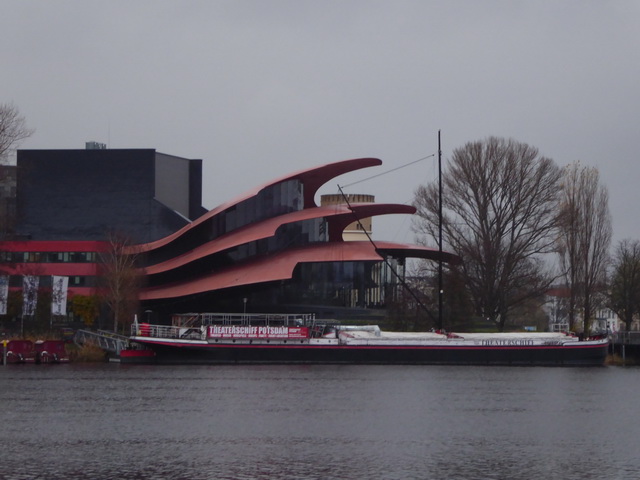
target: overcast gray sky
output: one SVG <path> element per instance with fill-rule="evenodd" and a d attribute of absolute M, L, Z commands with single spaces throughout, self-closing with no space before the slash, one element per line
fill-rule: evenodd
<path fill-rule="evenodd" d="M 383 166 L 338 178 L 320 193 L 336 193 L 338 184 L 345 185 L 437 153 L 437 131 L 441 129 L 445 162 L 454 148 L 493 135 L 529 143 L 561 165 L 576 161 L 599 168 L 603 182 L 609 188 L 615 240 L 640 237 L 637 209 L 640 204 L 640 0 L 596 1 L 374 1 L 235 0 L 179 1 L 3 0 L 0 18 L 0 102 L 14 102 L 36 132 L 21 148 L 82 148 L 89 139 L 105 143 L 111 148 L 154 148 L 163 153 L 204 160 L 203 205 L 210 209 L 268 180 L 304 168 L 356 157 L 381 157 Z M 372 193 L 378 202 L 410 203 L 416 186 L 436 178 L 436 157 L 346 189 L 348 193 Z M 409 218 L 374 219 L 375 239 L 413 243 Z"/>

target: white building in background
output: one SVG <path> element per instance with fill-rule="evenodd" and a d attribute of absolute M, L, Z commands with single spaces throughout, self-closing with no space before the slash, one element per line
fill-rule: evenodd
<path fill-rule="evenodd" d="M 542 307 L 548 318 L 548 325 L 549 331 L 555 332 L 562 331 L 569 331 L 569 326 L 567 308 L 568 288 L 561 286 L 554 286 L 545 294 L 545 302 Z"/>
<path fill-rule="evenodd" d="M 545 302 L 543 308 L 549 320 L 549 331 L 569 331 L 568 310 L 569 289 L 565 286 L 553 286 L 547 293 Z M 592 331 L 608 331 L 614 333 L 625 329 L 625 325 L 614 311 L 606 307 L 596 309 L 595 317 L 591 327 Z M 581 319 L 580 312 L 576 312 L 580 324 L 582 323 Z M 637 321 L 631 329 L 638 329 Z"/>
<path fill-rule="evenodd" d="M 607 331 L 612 333 L 616 333 L 622 330 L 625 330 L 625 325 L 614 311 L 608 308 L 601 308 L 596 311 L 595 319 L 591 329 L 598 331 Z"/>

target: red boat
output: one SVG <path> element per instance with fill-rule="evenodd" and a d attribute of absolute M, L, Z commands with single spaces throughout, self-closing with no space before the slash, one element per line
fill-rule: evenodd
<path fill-rule="evenodd" d="M 151 363 L 156 363 L 156 355 L 154 351 L 149 349 L 125 349 L 120 351 L 120 355 L 119 357 L 121 363 L 134 363 L 138 364 Z"/>
<path fill-rule="evenodd" d="M 66 351 L 64 340 L 46 340 L 44 341 L 40 340 L 36 342 L 35 346 L 37 354 L 36 359 L 37 363 L 65 363 L 69 362 L 69 357 Z"/>
<path fill-rule="evenodd" d="M 36 350 L 33 342 L 29 340 L 11 340 L 7 343 L 6 350 L 6 355 L 7 363 L 36 363 Z"/>

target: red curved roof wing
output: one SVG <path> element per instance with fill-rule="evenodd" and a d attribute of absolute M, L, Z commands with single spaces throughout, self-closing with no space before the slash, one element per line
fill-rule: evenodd
<path fill-rule="evenodd" d="M 216 207 L 174 233 L 166 237 L 150 243 L 135 246 L 138 252 L 146 252 L 166 245 L 179 237 L 189 230 L 213 217 L 223 211 L 243 201 L 256 195 L 262 190 L 268 187 L 288 180 L 299 179 L 304 185 L 304 208 L 315 207 L 314 197 L 319 188 L 333 178 L 358 169 L 382 165 L 382 160 L 375 158 L 360 158 L 331 163 L 295 172 L 276 179 L 255 188 L 229 202 L 224 203 Z"/>

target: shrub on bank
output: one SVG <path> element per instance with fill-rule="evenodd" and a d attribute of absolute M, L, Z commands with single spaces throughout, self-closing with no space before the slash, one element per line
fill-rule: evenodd
<path fill-rule="evenodd" d="M 97 345 L 89 343 L 86 343 L 80 347 L 74 344 L 67 344 L 66 348 L 71 362 L 104 362 L 106 358 L 106 352 Z"/>

